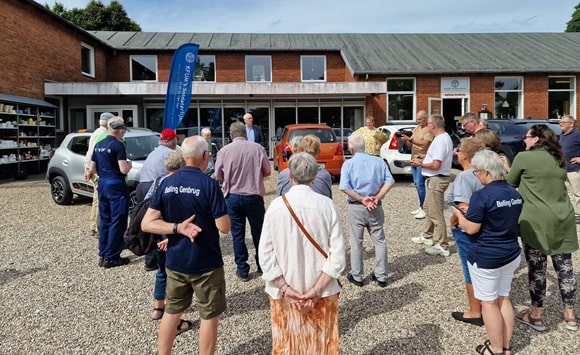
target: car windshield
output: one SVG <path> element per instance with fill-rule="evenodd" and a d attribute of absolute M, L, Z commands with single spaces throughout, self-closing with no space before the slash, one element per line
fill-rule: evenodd
<path fill-rule="evenodd" d="M 291 132 L 288 141 L 291 141 L 294 137 L 299 136 L 303 137 L 309 134 L 312 134 L 318 137 L 321 141 L 321 143 L 328 143 L 337 142 L 336 136 L 334 134 L 332 130 L 328 129 L 299 129 Z"/>
<path fill-rule="evenodd" d="M 127 158 L 131 160 L 145 160 L 150 153 L 158 146 L 159 137 L 155 135 L 150 135 L 146 136 L 125 137 L 127 153 Z"/>

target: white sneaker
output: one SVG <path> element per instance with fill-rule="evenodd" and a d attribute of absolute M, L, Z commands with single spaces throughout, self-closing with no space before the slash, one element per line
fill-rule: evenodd
<path fill-rule="evenodd" d="M 419 209 L 409 212 L 413 215 L 415 215 L 422 211 L 422 210 L 421 208 L 417 208 Z"/>
<path fill-rule="evenodd" d="M 421 209 L 418 213 L 415 214 L 414 218 L 417 219 L 424 219 L 426 216 L 425 212 Z"/>
<path fill-rule="evenodd" d="M 418 236 L 411 238 L 411 241 L 416 244 L 423 244 L 428 246 L 432 246 L 433 244 L 433 243 L 432 239 L 424 238 L 422 234 Z"/>
<path fill-rule="evenodd" d="M 442 247 L 441 247 L 439 243 L 437 243 L 433 246 L 425 249 L 425 252 L 431 255 L 439 255 L 447 257 L 450 255 L 450 252 Z"/>

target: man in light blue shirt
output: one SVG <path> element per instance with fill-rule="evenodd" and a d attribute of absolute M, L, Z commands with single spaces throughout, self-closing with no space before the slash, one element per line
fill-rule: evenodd
<path fill-rule="evenodd" d="M 348 147 L 353 157 L 345 162 L 341 170 L 339 189 L 346 194 L 349 205 L 347 216 L 350 232 L 351 260 L 351 271 L 347 276 L 347 280 L 357 286 L 363 286 L 364 272 L 362 254 L 362 245 L 365 227 L 369 232 L 375 248 L 375 266 L 370 278 L 381 287 L 387 287 L 387 254 L 385 234 L 383 229 L 384 219 L 384 212 L 381 201 L 394 184 L 394 180 L 385 163 L 380 157 L 372 156 L 365 153 L 365 143 L 363 137 L 357 134 L 352 134 L 348 139 Z"/>
<path fill-rule="evenodd" d="M 261 131 L 259 127 L 253 125 L 253 118 L 252 114 L 248 113 L 246 113 L 243 117 L 244 122 L 245 124 L 247 139 L 248 141 L 257 143 L 261 145 L 263 145 L 263 136 Z"/>

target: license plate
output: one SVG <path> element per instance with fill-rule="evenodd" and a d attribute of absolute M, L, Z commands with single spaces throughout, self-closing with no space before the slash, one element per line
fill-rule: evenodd
<path fill-rule="evenodd" d="M 324 170 L 325 166 L 325 163 L 318 163 L 318 167 L 321 168 L 323 168 Z"/>

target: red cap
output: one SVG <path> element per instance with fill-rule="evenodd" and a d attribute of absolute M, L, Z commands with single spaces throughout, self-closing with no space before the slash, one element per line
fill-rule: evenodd
<path fill-rule="evenodd" d="M 166 128 L 168 129 L 164 129 L 161 133 L 160 139 L 163 140 L 167 140 L 165 141 L 171 140 L 177 138 L 177 136 L 174 130 L 172 129 Z"/>

